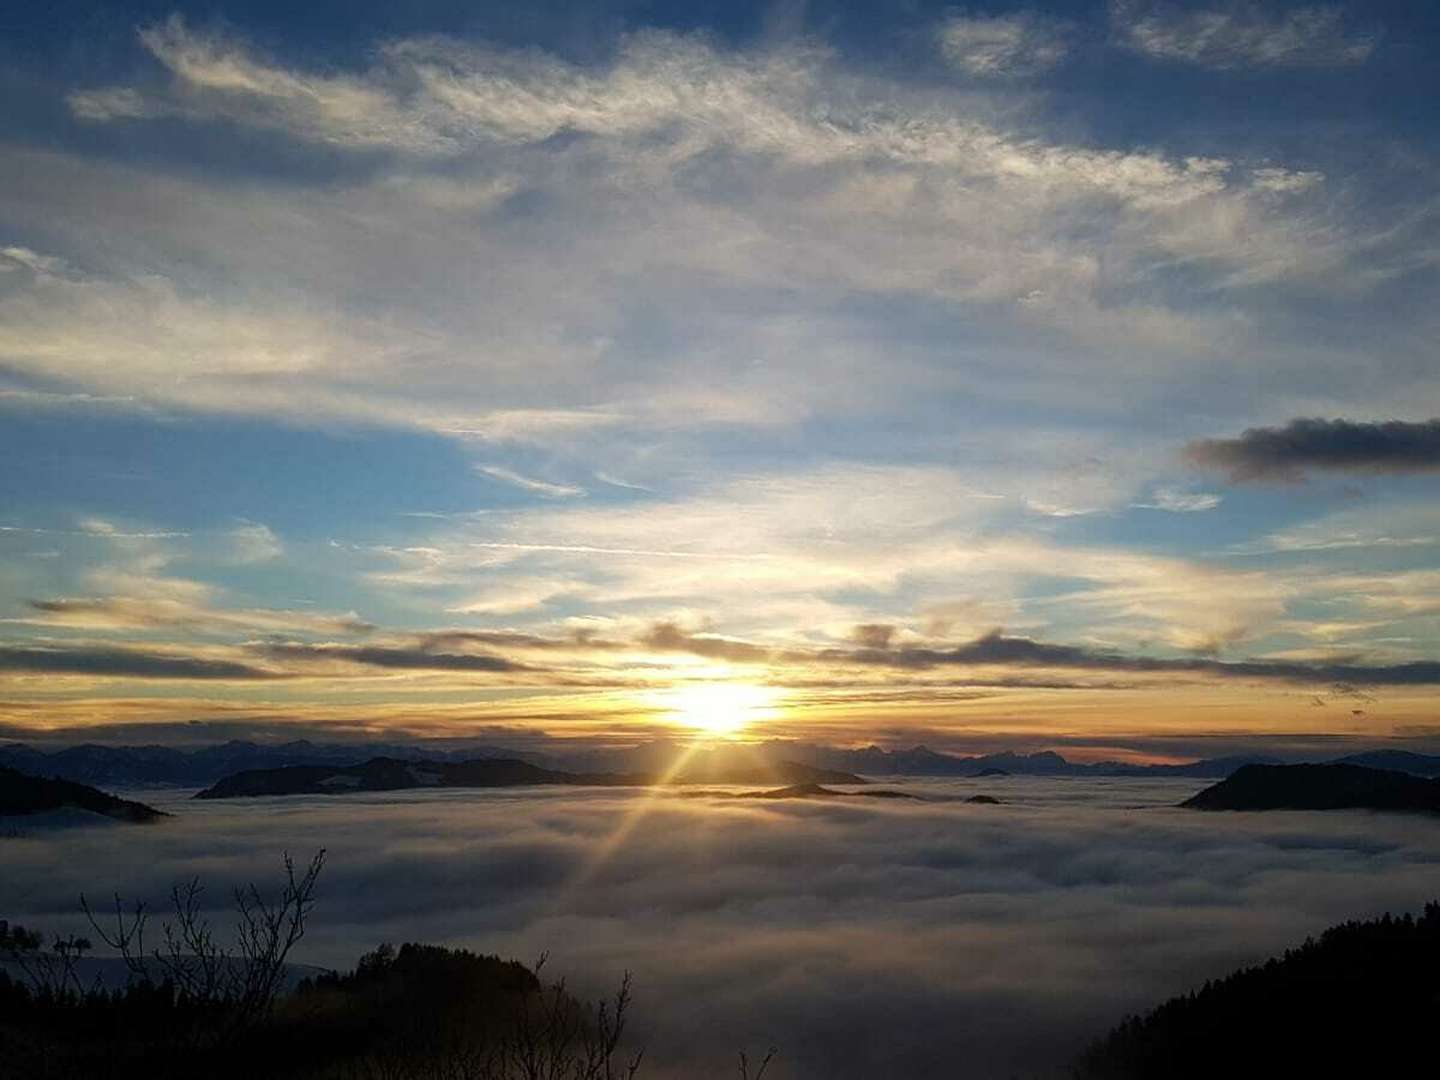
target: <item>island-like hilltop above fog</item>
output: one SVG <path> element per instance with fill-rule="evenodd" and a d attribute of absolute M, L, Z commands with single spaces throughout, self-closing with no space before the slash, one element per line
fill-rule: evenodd
<path fill-rule="evenodd" d="M 65 780 L 33 776 L 0 765 L 0 818 L 14 817 L 58 819 L 68 815 L 68 820 L 76 822 L 102 818 L 134 823 L 146 823 L 165 817 L 164 813 L 142 803 L 121 799 L 86 785 Z"/>

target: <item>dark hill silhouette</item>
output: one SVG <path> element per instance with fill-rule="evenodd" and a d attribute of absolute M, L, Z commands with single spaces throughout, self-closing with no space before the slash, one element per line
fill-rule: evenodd
<path fill-rule="evenodd" d="M 1167 1002 L 1143 1016 L 1127 1019 L 1080 1058 L 1074 1070 L 1075 1080 L 1213 1080 L 1217 1077 L 1300 1077 L 1317 1080 L 1430 1075 L 1434 1069 L 1434 1028 L 1440 960 L 1440 904 L 1430 903 L 1419 920 L 1408 916 L 1342 924 L 1260 966 L 1245 969 Z"/>
<path fill-rule="evenodd" d="M 0 1080 L 72 1080 L 77 1077 L 103 1077 L 109 1080 L 253 1080 L 337 1080 L 342 1077 L 424 1080 L 439 1077 L 515 1080 L 533 1076 L 598 1079 L 626 1076 L 625 1066 L 607 1060 L 618 1047 L 628 1005 L 628 980 L 604 1008 L 596 1009 L 517 962 L 445 947 L 407 944 L 396 950 L 386 945 L 362 957 L 354 971 L 306 980 L 238 1036 L 226 1034 L 221 1023 L 228 1007 L 191 1000 L 172 983 L 134 982 L 122 991 L 56 994 L 38 991 L 0 969 Z"/>
<path fill-rule="evenodd" d="M 662 776 L 604 773 L 573 773 L 543 768 L 515 759 L 482 759 L 460 762 L 432 761 L 406 761 L 379 757 L 357 766 L 293 766 L 274 769 L 245 771 L 223 779 L 194 796 L 200 799 L 297 795 L 333 795 L 369 791 L 392 791 L 423 788 L 488 788 L 553 785 L 576 786 L 637 786 L 655 783 L 685 784 L 698 783 L 743 784 L 767 782 L 865 784 L 860 777 L 787 762 L 746 764 Z"/>
<path fill-rule="evenodd" d="M 0 816 L 20 816 L 60 810 L 75 809 L 125 822 L 142 823 L 158 820 L 168 815 L 142 803 L 124 800 L 85 785 L 63 780 L 31 776 L 13 769 L 0 767 Z"/>
<path fill-rule="evenodd" d="M 1253 765 L 1242 768 L 1228 778 L 1204 790 L 1182 803 L 1182 807 L 1205 810 L 1274 810 L 1279 809 L 1324 810 L 1356 808 L 1393 811 L 1440 811 L 1440 782 L 1399 772 L 1344 764 L 1317 765 Z"/>

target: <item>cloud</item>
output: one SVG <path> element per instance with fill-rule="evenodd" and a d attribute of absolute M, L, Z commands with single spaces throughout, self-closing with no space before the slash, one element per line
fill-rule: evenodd
<path fill-rule="evenodd" d="M 852 631 L 852 639 L 858 644 L 868 649 L 884 649 L 889 648 L 898 630 L 895 626 L 887 624 L 862 624 L 854 627 Z"/>
<path fill-rule="evenodd" d="M 554 483 L 524 476 L 508 468 L 494 465 L 477 466 L 480 472 L 492 478 L 528 491 L 550 497 L 560 498 L 582 496 L 586 494 L 584 489 L 576 486 Z"/>
<path fill-rule="evenodd" d="M 883 622 L 916 628 L 932 623 L 935 606 L 964 598 L 976 633 L 999 622 L 1072 635 L 1108 635 L 1109 640 L 1157 641 L 1191 650 L 1259 635 L 1286 609 L 1286 586 L 1265 573 L 1125 550 L 1116 544 L 1094 547 L 1057 543 L 1021 532 L 1014 524 L 1019 507 L 1044 493 L 1097 507 L 1127 505 L 1135 489 L 1105 469 L 1010 474 L 977 466 L 949 468 L 836 463 L 807 470 L 737 477 L 687 495 L 627 504 L 621 511 L 602 505 L 542 505 L 441 523 L 418 550 L 386 550 L 376 580 L 398 589 L 452 590 L 457 598 L 446 607 L 538 612 L 560 596 L 576 615 L 712 626 L 720 637 L 766 638 L 778 645 L 846 640 L 856 623 Z M 1037 453 L 1066 452 L 1042 443 Z M 500 578 L 516 579 L 510 591 Z"/>
<path fill-rule="evenodd" d="M 663 651 L 683 652 L 707 658 L 744 663 L 762 662 L 769 658 L 770 651 L 752 644 L 708 635 L 689 634 L 672 623 L 661 623 L 656 625 L 640 638 L 640 644 L 647 648 Z"/>
<path fill-rule="evenodd" d="M 1125 370 L 1141 396 L 1184 371 L 1215 393 L 1214 357 L 1253 337 L 1249 290 L 1282 281 L 1353 290 L 1353 260 L 1378 273 L 1391 264 L 1314 180 L 1268 159 L 1262 169 L 1210 149 L 1106 142 L 960 89 L 858 71 L 835 51 L 793 42 L 736 50 L 702 38 L 654 32 L 625 35 L 594 64 L 442 38 L 403 39 L 377 49 L 368 67 L 268 58 L 246 43 L 169 22 L 144 33 L 163 77 L 136 83 L 124 109 L 88 108 L 93 123 L 142 123 L 132 97 L 163 102 L 189 125 L 237 124 L 288 142 L 297 161 L 319 147 L 335 182 L 236 184 L 205 172 L 29 151 L 10 156 L 0 219 L 67 223 L 45 239 L 83 272 L 0 295 L 0 356 L 19 373 L 153 405 L 417 426 L 487 445 L 484 459 L 532 480 L 492 450 L 505 440 L 565 449 L 564 476 L 603 474 L 652 487 L 617 428 L 660 433 L 669 443 L 735 427 L 783 429 L 823 415 L 833 423 L 954 396 L 1114 409 L 1098 378 L 1075 387 L 1074 370 Z M 987 361 L 988 348 L 955 355 L 951 330 L 897 335 L 884 311 L 917 299 L 937 302 L 967 340 L 1002 341 L 1007 363 Z M 115 256 L 135 246 L 153 253 L 142 261 Z"/>
<path fill-rule="evenodd" d="M 1185 447 L 1185 456 L 1196 465 L 1226 471 L 1235 482 L 1274 481 L 1298 481 L 1309 470 L 1379 474 L 1390 473 L 1430 472 L 1440 470 L 1440 420 L 1412 422 L 1394 420 L 1373 422 L 1298 418 L 1283 427 L 1249 428 L 1236 438 L 1198 440 Z"/>
<path fill-rule="evenodd" d="M 208 680 L 228 680 L 243 681 L 279 678 L 274 671 L 235 661 L 148 651 L 141 649 L 78 646 L 73 647 L 0 645 L 0 672 L 36 673 L 143 679 Z"/>
<path fill-rule="evenodd" d="M 905 647 L 884 650 L 866 649 L 850 652 L 831 650 L 818 654 L 823 660 L 921 669 L 939 666 L 1072 668 L 1141 673 L 1182 673 L 1240 679 L 1330 683 L 1345 682 L 1395 686 L 1440 684 L 1440 661 L 1419 661 L 1389 665 L 1368 665 L 1349 663 L 1296 663 L 1268 660 L 1234 661 L 1125 655 L 1072 645 L 1046 643 L 995 631 L 968 643 L 948 649 Z"/>
<path fill-rule="evenodd" d="M 5 838 L 7 918 L 59 933 L 84 931 L 75 897 L 119 894 L 163 907 L 171 885 L 202 869 L 206 915 L 225 928 L 234 886 L 274 887 L 283 849 L 300 855 L 324 845 L 330 856 L 298 961 L 347 967 L 380 941 L 431 941 L 529 960 L 548 949 L 551 970 L 588 998 L 608 992 L 624 970 L 635 973 L 634 1034 L 646 1047 L 646 1074 L 662 1080 L 721 1074 L 740 1049 L 780 1048 L 776 1075 L 794 1080 L 946 1075 L 958 1061 L 975 1080 L 1059 1074 L 1072 1055 L 1122 1017 L 1280 951 L 1340 920 L 1414 908 L 1432 894 L 1440 837 L 1430 821 L 1383 814 L 1198 815 L 1172 809 L 1201 785 L 1172 780 L 1092 785 L 1014 777 L 1003 781 L 1008 807 L 971 807 L 953 801 L 878 805 L 879 799 L 761 805 L 604 791 L 449 792 L 287 800 L 282 814 L 264 800 L 205 804 L 153 792 L 176 816 L 117 845 L 114 831 L 96 827 Z M 914 786 L 942 798 L 993 790 L 993 780 Z M 629 835 L 596 867 L 594 854 L 632 817 Z"/>
<path fill-rule="evenodd" d="M 900 167 L 936 167 L 956 175 L 1106 195 L 1141 205 L 1173 205 L 1219 191 L 1228 162 L 1195 158 L 1172 162 L 1159 154 L 1095 151 L 1009 136 L 980 122 L 927 111 L 911 116 L 885 115 L 895 107 L 848 110 L 828 90 L 843 79 L 828 50 L 796 46 L 752 54 L 722 51 L 701 39 L 650 31 L 625 38 L 610 69 L 594 71 L 534 52 L 506 52 L 440 38 L 410 39 L 386 47 L 378 67 L 359 75 L 314 75 L 288 70 L 255 57 L 241 44 L 195 34 L 178 18 L 142 32 L 142 41 L 175 78 L 169 92 L 196 119 L 214 118 L 282 131 L 298 139 L 422 154 L 456 154 L 486 145 L 540 144 L 565 131 L 615 143 L 666 136 L 672 141 L 670 165 L 719 146 L 810 166 L 880 157 Z M 1022 44 L 1042 23 L 999 19 L 994 25 L 1023 27 L 1021 53 L 1041 47 Z M 95 110 L 95 120 L 129 119 Z M 828 105 L 821 119 L 813 108 L 821 99 Z"/>
<path fill-rule="evenodd" d="M 1275 167 L 1261 167 L 1253 170 L 1251 175 L 1253 185 L 1259 190 L 1279 195 L 1285 195 L 1303 192 L 1316 187 L 1324 181 L 1324 173 L 1312 170 L 1293 170 Z"/>
<path fill-rule="evenodd" d="M 458 647 L 468 647 L 476 644 L 490 647 L 547 650 L 563 649 L 572 650 L 613 650 L 626 648 L 626 643 L 603 638 L 581 630 L 576 630 L 562 637 L 548 637 L 543 635 L 511 630 L 440 630 L 421 635 L 418 640 L 422 648 L 435 651 Z"/>
<path fill-rule="evenodd" d="M 922 671 L 953 668 L 965 671 L 966 686 L 1038 686 L 1029 674 L 1012 678 L 999 674 L 1007 669 L 1193 676 L 1197 678 L 1265 682 L 1423 686 L 1440 684 L 1440 661 L 1419 660 L 1390 664 L 1366 664 L 1351 660 L 1226 659 L 1139 655 L 1070 644 L 1049 642 L 992 631 L 962 644 L 945 647 L 895 642 L 895 627 L 870 625 L 853 629 L 854 646 L 807 648 L 796 645 L 782 647 L 688 631 L 673 623 L 653 624 L 627 640 L 577 634 L 555 637 L 500 631 L 441 631 L 379 645 L 268 643 L 250 647 L 268 661 L 306 665 L 319 662 L 433 672 L 528 672 L 558 680 L 632 676 L 644 673 L 636 664 L 637 655 L 648 652 L 679 653 L 730 664 L 763 665 L 778 684 L 796 680 L 798 685 L 827 671 L 841 673 L 831 677 L 830 686 L 865 686 L 864 670 Z M 560 657 L 551 667 L 540 668 L 491 653 L 468 651 L 474 646 L 549 651 Z M 1045 685 L 1081 689 L 1081 685 L 1053 680 Z M 592 653 L 606 659 L 606 667 L 596 670 Z M 290 669 L 291 674 L 304 673 L 304 666 Z"/>
<path fill-rule="evenodd" d="M 219 411 L 302 425 L 403 428 L 398 440 L 450 440 L 454 502 L 417 488 L 415 509 L 450 516 L 374 520 L 317 553 L 294 516 L 236 507 L 288 530 L 282 540 L 255 527 L 232 545 L 210 527 L 154 556 L 66 565 L 41 590 L 24 568 L 4 571 L 8 609 L 51 625 L 345 640 L 349 587 L 360 612 L 414 630 L 449 621 L 539 637 L 568 675 L 611 658 L 564 643 L 581 622 L 650 668 L 719 666 L 734 656 L 849 647 L 854 625 L 894 626 L 889 643 L 943 646 L 1004 625 L 1010 634 L 1126 656 L 1176 650 L 1282 651 L 1312 596 L 1288 566 L 1245 570 L 1173 528 L 1140 538 L 1133 504 L 1197 513 L 1218 497 L 1162 476 L 1175 401 L 1193 416 L 1255 415 L 1404 415 L 1429 393 L 1426 325 L 1401 311 L 1435 245 L 1399 179 L 1373 194 L 1324 138 L 1288 150 L 1263 130 L 1236 141 L 1203 125 L 1084 124 L 1084 111 L 1013 85 L 873 65 L 810 38 L 736 39 L 643 31 L 605 39 L 579 56 L 443 37 L 401 38 L 334 57 L 306 47 L 274 56 L 248 40 L 173 20 L 144 30 L 145 60 L 122 85 L 73 95 L 76 117 L 114 128 L 101 144 L 164 116 L 144 137 L 164 153 L 110 156 L 76 127 L 0 155 L 1 260 L 0 361 L 19 392 L 111 399 L 178 418 Z M 959 64 L 996 71 L 1047 62 L 1072 32 L 1037 15 L 976 16 L 945 21 Z M 310 686 L 338 672 L 370 688 L 423 682 L 335 657 L 294 663 Z M 956 669 L 881 669 L 843 676 L 870 683 L 952 679 Z M 1360 326 L 1371 299 L 1397 311 L 1352 346 L 1332 325 Z M 212 155 L 216 138 L 238 130 L 268 164 Z M 300 581 L 333 613 L 283 611 Z M 1369 659 L 1426 654 L 1426 648 L 1356 641 Z M 1062 682 L 1104 678 L 1011 670 L 992 677 Z M 1375 620 L 1344 600 L 1325 626 Z M 366 643 L 409 650 L 412 639 L 380 633 Z M 57 607 L 12 610 L 37 592 Z M 641 652 L 644 637 L 686 648 Z"/>
<path fill-rule="evenodd" d="M 942 22 L 937 32 L 940 49 L 948 62 L 963 73 L 980 78 L 1029 76 L 1043 73 L 1059 65 L 1070 52 L 1066 38 L 1070 27 L 1061 21 L 1042 17 L 1028 11 L 1002 16 L 953 15 Z"/>
<path fill-rule="evenodd" d="M 284 548 L 278 536 L 266 525 L 254 522 L 246 522 L 229 531 L 228 538 L 231 550 L 228 557 L 240 565 L 274 560 L 284 554 Z"/>
<path fill-rule="evenodd" d="M 304 663 L 317 662 L 338 662 L 378 668 L 416 671 L 494 673 L 534 671 L 530 666 L 499 656 L 474 653 L 442 653 L 401 647 L 284 643 L 274 643 L 255 647 L 266 657 L 278 660 Z"/>
<path fill-rule="evenodd" d="M 1230 551 L 1241 555 L 1340 552 L 1372 548 L 1377 553 L 1430 547 L 1440 542 L 1440 509 L 1425 501 L 1419 502 L 1391 497 L 1342 507 L 1308 521 L 1271 532 L 1254 540 L 1233 546 Z"/>
<path fill-rule="evenodd" d="M 1221 496 L 1212 493 L 1186 492 L 1168 488 L 1156 488 L 1151 496 L 1152 502 L 1131 504 L 1136 508 L 1161 510 L 1178 513 L 1204 512 L 1216 508 L 1222 501 Z"/>
<path fill-rule="evenodd" d="M 68 269 L 64 260 L 54 256 L 43 255 L 23 246 L 13 245 L 0 248 L 0 272 L 13 272 L 20 268 L 38 275 L 48 276 L 63 273 Z"/>
<path fill-rule="evenodd" d="M 512 573 L 488 582 L 476 590 L 468 590 L 460 601 L 447 606 L 446 611 L 457 614 L 500 616 L 537 612 L 560 601 L 582 599 L 592 589 L 589 584 L 577 577 L 551 576 L 535 576 L 517 573 Z M 377 578 L 377 580 L 403 580 L 403 571 L 401 577 Z"/>
<path fill-rule="evenodd" d="M 170 627 L 202 632 L 267 631 L 362 634 L 377 628 L 354 613 L 334 614 L 266 609 L 225 609 L 178 599 L 112 596 L 100 598 L 63 598 L 30 600 L 27 605 L 40 616 L 33 621 L 50 626 L 68 626 L 96 630 L 126 630 Z"/>
<path fill-rule="evenodd" d="M 1111 0 L 1111 25 L 1122 45 L 1153 59 L 1223 70 L 1272 67 L 1344 67 L 1365 63 L 1376 49 L 1376 35 L 1354 32 L 1347 26 L 1343 11 L 1337 6 L 1296 7 L 1282 14 L 1270 14 L 1266 5 L 1253 0 L 1238 0 L 1225 9 L 1200 9 L 1146 0 Z"/>

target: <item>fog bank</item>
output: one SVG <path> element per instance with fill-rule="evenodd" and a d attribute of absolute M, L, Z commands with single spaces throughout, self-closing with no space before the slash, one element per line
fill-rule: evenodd
<path fill-rule="evenodd" d="M 1010 778 L 898 784 L 931 800 L 736 801 L 612 790 L 454 791 L 200 803 L 166 794 L 158 805 L 177 816 L 153 827 L 32 830 L 14 826 L 0 842 L 0 916 L 58 931 L 76 927 L 77 895 L 165 898 L 172 883 L 199 874 L 217 908 L 242 881 L 277 882 L 280 852 L 331 851 L 312 928 L 296 958 L 341 967 L 382 940 L 461 944 L 529 961 L 549 949 L 552 967 L 585 993 L 601 993 L 628 968 L 637 980 L 636 1032 L 648 1046 L 646 1077 L 725 1076 L 737 1050 L 780 1049 L 773 1077 L 808 1078 L 1048 1075 L 1125 1013 L 1275 951 L 1342 919 L 1416 907 L 1440 894 L 1440 823 L 1425 818 L 1364 813 L 1205 814 L 1172 808 L 1203 784 L 1184 780 Z M 955 800 L 980 791 L 1006 799 L 1002 806 L 971 806 Z"/>

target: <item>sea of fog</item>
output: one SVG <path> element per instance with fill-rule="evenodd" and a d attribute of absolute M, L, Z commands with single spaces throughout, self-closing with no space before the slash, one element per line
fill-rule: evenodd
<path fill-rule="evenodd" d="M 779 1048 L 774 1079 L 1054 1076 L 1076 1051 L 1127 1013 L 1293 944 L 1339 920 L 1417 908 L 1440 893 L 1440 824 L 1429 818 L 1364 812 L 1211 814 L 1173 808 L 1205 784 L 1190 780 L 1008 778 L 885 782 L 928 801 L 859 799 L 760 802 L 614 789 L 407 792 L 384 795 L 195 802 L 180 793 L 138 793 L 176 817 L 158 825 L 9 829 L 0 840 L 0 916 L 54 930 L 75 929 L 78 894 L 164 900 L 172 883 L 199 874 L 218 907 L 241 882 L 277 883 L 281 852 L 330 851 L 317 910 L 296 960 L 338 968 L 383 940 L 458 944 L 528 961 L 548 950 L 550 970 L 587 995 L 598 995 L 632 970 L 636 989 L 635 1033 L 647 1046 L 645 1078 L 732 1076 L 736 1051 Z M 964 803 L 977 792 L 1005 799 L 1000 807 Z"/>

